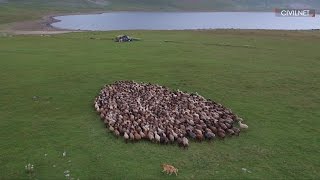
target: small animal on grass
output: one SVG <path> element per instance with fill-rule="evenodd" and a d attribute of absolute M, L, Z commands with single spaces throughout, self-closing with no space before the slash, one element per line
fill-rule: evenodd
<path fill-rule="evenodd" d="M 241 129 L 248 129 L 248 125 L 241 123 L 241 121 L 238 121 L 240 128 Z"/>
<path fill-rule="evenodd" d="M 163 164 L 161 165 L 163 169 L 162 173 L 163 172 L 165 172 L 170 175 L 173 173 L 175 173 L 175 174 L 177 177 L 178 169 L 171 165 L 167 164 Z"/>

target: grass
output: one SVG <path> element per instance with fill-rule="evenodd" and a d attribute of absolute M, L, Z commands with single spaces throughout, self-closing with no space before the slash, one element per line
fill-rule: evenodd
<path fill-rule="evenodd" d="M 48 15 L 65 13 L 82 12 L 86 12 L 102 10 L 104 9 L 79 1 L 77 3 L 70 0 L 66 2 L 57 1 L 49 3 L 50 2 L 44 3 L 45 2 L 39 3 L 41 2 L 35 1 L 21 2 L 19 1 L 10 3 L 0 4 L 0 25 L 15 22 L 19 22 L 24 21 L 41 19 L 42 16 Z"/>
<path fill-rule="evenodd" d="M 24 167 L 28 162 L 35 165 L 34 179 L 64 179 L 64 171 L 69 170 L 75 179 L 234 179 L 316 179 L 320 178 L 319 136 L 320 80 L 320 60 L 319 49 L 320 35 L 315 32 L 255 31 L 151 31 L 75 33 L 45 37 L 37 36 L 0 37 L 0 103 L 0 173 L 0 179 L 29 179 Z M 107 131 L 92 107 L 92 103 L 100 88 L 105 84 L 118 80 L 132 80 L 162 84 L 170 88 L 199 93 L 225 105 L 244 118 L 249 126 L 249 130 L 236 137 L 202 143 L 192 142 L 189 150 L 183 150 L 174 145 L 162 146 L 146 142 L 124 144 L 123 138 L 118 139 Z M 108 39 L 123 33 L 142 38 L 142 41 L 119 44 Z M 175 177 L 161 174 L 160 164 L 165 162 L 175 165 L 179 170 L 179 175 Z M 241 168 L 245 168 L 252 173 L 244 172 Z M 67 156 L 61 157 L 65 149 Z M 102 38 L 93 40 L 89 37 Z M 32 96 L 38 97 L 35 101 Z"/>

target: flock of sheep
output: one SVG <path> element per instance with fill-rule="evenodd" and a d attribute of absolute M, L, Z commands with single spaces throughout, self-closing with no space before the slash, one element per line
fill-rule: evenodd
<path fill-rule="evenodd" d="M 249 127 L 242 123 L 242 119 L 220 104 L 193 93 L 189 94 L 178 90 L 174 92 L 163 86 L 143 83 L 137 83 L 133 81 L 118 81 L 113 84 L 105 85 L 101 90 L 99 96 L 95 98 L 94 105 L 95 109 L 99 113 L 107 128 L 117 136 L 122 136 L 126 142 L 131 141 L 138 141 L 144 139 L 158 143 L 165 144 L 177 142 L 179 146 L 186 147 L 190 146 L 188 138 L 195 139 L 199 141 L 206 139 L 211 140 L 217 137 L 224 138 L 228 135 L 239 135 L 241 129 L 246 129 Z"/>

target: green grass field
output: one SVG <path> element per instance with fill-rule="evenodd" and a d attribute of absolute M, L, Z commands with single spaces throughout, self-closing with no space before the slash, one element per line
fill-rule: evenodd
<path fill-rule="evenodd" d="M 319 137 L 320 97 L 320 59 L 319 50 L 320 34 L 315 32 L 257 31 L 151 31 L 75 33 L 45 37 L 33 36 L 0 37 L 0 143 L 0 179 L 29 179 L 24 167 L 28 162 L 35 165 L 34 179 L 65 179 L 63 171 L 70 170 L 72 178 L 87 179 L 239 179 L 318 179 L 320 175 Z M 189 150 L 180 149 L 177 145 L 160 145 L 144 142 L 124 144 L 123 139 L 115 137 L 106 130 L 92 106 L 92 102 L 102 86 L 118 80 L 131 80 L 155 83 L 190 92 L 196 92 L 225 105 L 244 118 L 250 129 L 237 137 L 201 143 L 191 142 Z M 114 43 L 111 38 L 123 32 L 143 40 L 133 43 Z M 172 164 L 179 169 L 178 177 L 161 174 L 160 164 L 166 162 Z M 67 156 L 61 157 L 65 149 Z M 241 169 L 246 168 L 247 172 Z"/>

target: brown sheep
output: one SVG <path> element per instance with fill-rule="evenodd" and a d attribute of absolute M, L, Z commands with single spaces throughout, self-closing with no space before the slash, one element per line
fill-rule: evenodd
<path fill-rule="evenodd" d="M 220 127 L 225 130 L 229 128 L 223 123 L 219 123 Z"/>
<path fill-rule="evenodd" d="M 135 138 L 133 133 L 131 133 L 133 132 L 129 133 L 130 140 L 133 141 L 134 141 Z"/>
<path fill-rule="evenodd" d="M 198 141 L 202 141 L 204 138 L 203 134 L 201 130 L 196 129 L 195 132 L 196 130 L 196 137 Z"/>
<path fill-rule="evenodd" d="M 230 135 L 234 135 L 236 133 L 231 129 L 227 129 L 226 132 Z"/>
<path fill-rule="evenodd" d="M 177 141 L 179 145 L 187 148 L 189 144 L 188 138 L 194 138 L 200 141 L 207 139 L 214 139 L 215 136 L 223 138 L 227 135 L 239 135 L 240 129 L 233 126 L 236 121 L 242 130 L 248 128 L 237 115 L 233 114 L 231 110 L 213 101 L 205 99 L 199 95 L 195 94 L 189 94 L 181 91 L 173 92 L 163 86 L 141 83 L 137 83 L 133 81 L 118 81 L 114 84 L 110 85 L 105 85 L 101 90 L 99 96 L 95 98 L 94 105 L 106 127 L 117 136 L 124 136 L 125 140 L 140 140 L 145 138 L 151 141 L 165 143 Z"/>
<path fill-rule="evenodd" d="M 105 116 L 102 112 L 100 115 L 100 119 L 103 120 L 104 120 Z"/>
<path fill-rule="evenodd" d="M 184 148 L 188 148 L 189 144 L 189 142 L 187 138 L 185 137 L 182 138 L 183 146 Z"/>
<path fill-rule="evenodd" d="M 145 139 L 146 137 L 146 136 L 141 130 L 140 133 L 139 133 L 142 139 Z"/>
<path fill-rule="evenodd" d="M 128 136 L 127 132 L 125 132 L 124 135 L 125 143 L 126 141 L 126 144 L 129 139 L 129 134 Z"/>
<path fill-rule="evenodd" d="M 115 130 L 114 133 L 116 136 L 116 137 L 120 136 L 120 132 L 117 130 Z"/>
<path fill-rule="evenodd" d="M 160 143 L 160 137 L 156 132 L 154 133 L 156 142 Z"/>
<path fill-rule="evenodd" d="M 180 137 L 178 137 L 177 140 L 178 145 L 181 147 L 183 147 L 183 139 Z"/>
<path fill-rule="evenodd" d="M 218 136 L 221 138 L 225 138 L 225 132 L 223 131 L 218 131 Z"/>
<path fill-rule="evenodd" d="M 137 141 L 141 140 L 141 135 L 140 137 L 139 133 L 135 132 L 134 135 L 135 140 Z"/>
<path fill-rule="evenodd" d="M 149 140 L 152 141 L 153 141 L 155 137 L 154 134 L 150 131 L 149 130 L 148 136 Z"/>
<path fill-rule="evenodd" d="M 235 135 L 239 136 L 240 132 L 240 129 L 235 127 L 233 127 L 232 130 L 233 130 Z"/>
<path fill-rule="evenodd" d="M 171 134 L 169 134 L 169 139 L 171 143 L 173 143 L 175 139 L 173 135 Z"/>

